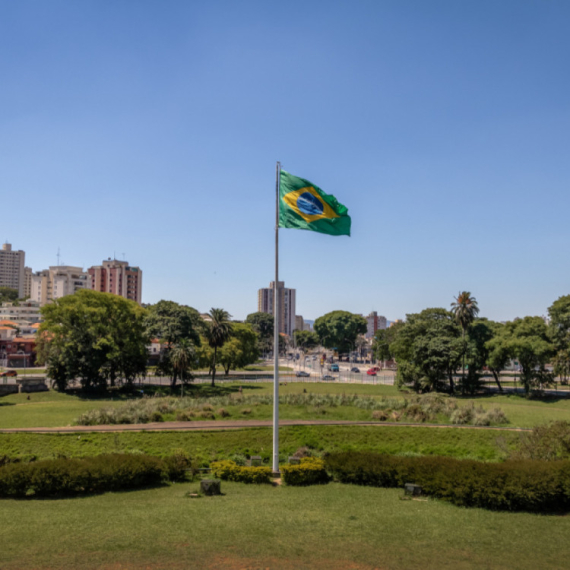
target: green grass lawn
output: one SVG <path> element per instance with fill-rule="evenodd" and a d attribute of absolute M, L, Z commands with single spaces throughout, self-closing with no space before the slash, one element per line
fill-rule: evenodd
<path fill-rule="evenodd" d="M 141 569 L 208 569 L 337 570 L 408 569 L 460 570 L 485 568 L 501 570 L 556 569 L 567 567 L 570 550 L 566 537 L 570 531 L 570 518 L 561 516 L 541 516 L 523 513 L 512 514 L 460 508 L 436 501 L 401 501 L 402 491 L 335 484 L 303 488 L 259 486 L 222 482 L 224 496 L 188 500 L 183 494 L 198 487 L 197 483 L 179 484 L 161 488 L 72 499 L 1 501 L 0 524 L 2 531 L 0 566 L 3 570 L 30 569 L 44 570 Z"/>
<path fill-rule="evenodd" d="M 27 394 L 14 394 L 0 398 L 0 428 L 37 427 L 50 427 L 71 425 L 78 416 L 91 409 L 119 405 L 128 399 L 126 395 L 103 398 L 96 398 L 51 391 L 31 394 L 29 400 Z M 561 399 L 529 400 L 517 395 L 495 395 L 473 398 L 458 398 L 459 405 L 465 405 L 470 403 L 487 408 L 498 406 L 506 413 L 512 427 L 531 427 L 555 420 L 570 420 L 570 399 Z M 283 382 L 280 388 L 280 394 L 307 392 L 319 394 L 353 394 L 402 398 L 407 397 L 392 386 L 384 385 L 309 383 Z M 284 419 L 315 419 L 370 420 L 372 412 L 353 407 L 340 407 L 323 409 L 314 409 L 304 406 L 281 406 L 280 417 Z M 206 396 L 214 394 L 235 392 L 241 384 L 244 394 L 271 394 L 273 389 L 272 383 L 222 383 L 213 391 L 208 384 L 195 385 L 185 389 L 185 393 Z M 272 419 L 272 406 L 268 405 L 227 407 L 232 415 L 229 419 Z M 251 413 L 245 417 L 241 413 L 243 407 L 250 409 Z M 152 389 L 144 386 L 145 393 L 149 393 Z"/>
<path fill-rule="evenodd" d="M 174 450 L 184 449 L 202 465 L 207 465 L 212 460 L 226 458 L 234 454 L 260 455 L 268 462 L 272 452 L 272 430 L 268 428 L 251 428 L 242 430 L 186 432 L 128 432 L 68 434 L 38 434 L 24 433 L 0 434 L 0 456 L 46 459 L 62 455 L 70 457 L 89 456 L 112 452 L 142 452 L 159 456 L 171 455 Z M 298 449 L 306 446 L 321 452 L 352 450 L 368 450 L 381 453 L 400 454 L 437 455 L 493 461 L 500 460 L 503 456 L 502 448 L 515 446 L 520 437 L 519 433 L 464 429 L 439 429 L 419 427 L 331 426 L 291 426 L 280 428 L 280 452 L 284 461 Z"/>

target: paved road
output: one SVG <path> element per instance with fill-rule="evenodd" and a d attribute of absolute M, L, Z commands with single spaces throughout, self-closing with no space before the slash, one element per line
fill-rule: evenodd
<path fill-rule="evenodd" d="M 74 426 L 0 429 L 0 433 L 81 433 L 104 432 L 141 431 L 197 431 L 230 430 L 249 428 L 272 427 L 272 420 L 228 420 L 222 421 L 165 422 L 141 424 L 103 425 L 97 426 Z M 405 427 L 423 427 L 445 429 L 465 429 L 507 431 L 532 431 L 527 428 L 515 428 L 460 425 L 426 424 L 417 424 L 407 423 L 329 420 L 281 420 L 279 423 L 280 427 L 291 426 L 344 426 Z"/>

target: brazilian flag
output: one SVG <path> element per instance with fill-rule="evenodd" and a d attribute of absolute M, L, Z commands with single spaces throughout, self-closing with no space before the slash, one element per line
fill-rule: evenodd
<path fill-rule="evenodd" d="M 279 227 L 297 229 L 310 230 L 331 235 L 346 235 L 350 236 L 351 220 L 346 207 L 338 202 L 334 196 L 325 194 L 320 188 L 308 181 L 281 170 L 280 179 Z"/>

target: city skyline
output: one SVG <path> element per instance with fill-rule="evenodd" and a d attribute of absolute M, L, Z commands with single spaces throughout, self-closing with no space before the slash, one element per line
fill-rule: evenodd
<path fill-rule="evenodd" d="M 280 278 L 300 291 L 297 313 L 311 319 L 336 309 L 366 314 L 376 309 L 392 321 L 428 307 L 448 308 L 459 291 L 468 290 L 478 299 L 481 315 L 501 322 L 525 315 L 543 315 L 555 299 L 570 292 L 570 277 L 565 260 L 570 237 L 566 221 L 569 206 L 569 78 L 563 73 L 570 51 L 567 27 L 570 5 L 560 2 L 420 2 L 332 3 L 325 13 L 316 3 L 292 2 L 287 13 L 295 25 L 284 23 L 279 7 L 249 1 L 238 7 L 228 1 L 201 5 L 173 0 L 168 11 L 154 3 L 90 3 L 4 3 L 0 5 L 0 48 L 11 55 L 0 62 L 4 88 L 0 95 L 5 114 L 0 132 L 0 185 L 6 196 L 25 198 L 25 208 L 3 220 L 4 238 L 26 253 L 26 265 L 36 270 L 55 265 L 59 247 L 62 263 L 87 267 L 103 253 L 135 261 L 146 272 L 142 303 L 168 299 L 204 310 L 222 306 L 238 320 L 255 311 L 251 293 L 274 278 L 275 162 L 294 175 L 309 179 L 348 207 L 353 237 L 330 237 L 307 232 L 280 230 Z"/>

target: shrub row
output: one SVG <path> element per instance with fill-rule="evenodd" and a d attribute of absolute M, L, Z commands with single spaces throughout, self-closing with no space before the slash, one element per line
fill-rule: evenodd
<path fill-rule="evenodd" d="M 448 501 L 456 505 L 500 510 L 544 512 L 566 510 L 570 509 L 570 461 L 545 462 L 528 460 L 512 461 L 501 463 L 486 463 L 470 460 L 460 460 L 442 457 L 402 457 L 362 452 L 343 452 L 329 455 L 326 459 L 326 468 L 339 482 L 382 487 L 401 487 L 408 483 L 420 484 L 426 494 Z"/>
<path fill-rule="evenodd" d="M 39 461 L 31 463 L 20 463 L 8 464 L 0 468 L 0 497 L 20 498 L 28 496 L 45 497 L 96 493 L 159 485 L 166 481 L 169 470 L 164 461 L 156 457 L 145 455 L 130 455 L 108 454 L 82 459 L 59 459 Z"/>
<path fill-rule="evenodd" d="M 241 466 L 230 460 L 224 460 L 211 463 L 211 471 L 214 477 L 224 480 L 237 482 L 261 484 L 271 482 L 272 471 L 270 467 L 261 466 L 257 467 Z"/>
<path fill-rule="evenodd" d="M 325 466 L 325 462 L 321 459 L 312 457 L 306 457 L 301 459 L 299 465 L 291 465 L 289 464 L 280 466 L 280 470 L 282 475 L 283 480 L 287 485 L 296 486 L 301 486 L 328 483 L 329 479 Z"/>

